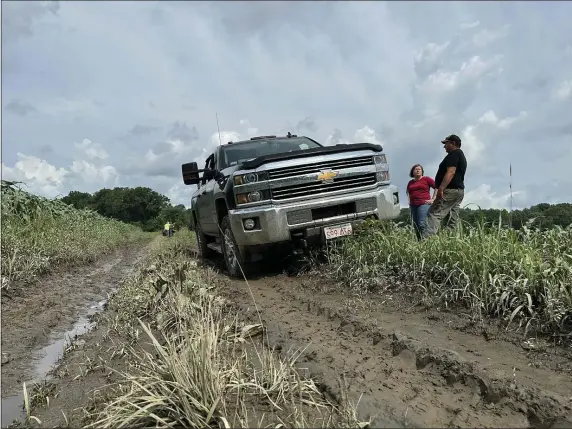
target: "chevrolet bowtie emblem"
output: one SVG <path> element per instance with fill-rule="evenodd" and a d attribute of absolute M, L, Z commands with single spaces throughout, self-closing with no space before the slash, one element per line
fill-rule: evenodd
<path fill-rule="evenodd" d="M 317 177 L 317 180 L 321 181 L 325 183 L 332 183 L 334 182 L 334 178 L 338 176 L 338 173 L 331 170 L 321 171 L 320 173 Z"/>

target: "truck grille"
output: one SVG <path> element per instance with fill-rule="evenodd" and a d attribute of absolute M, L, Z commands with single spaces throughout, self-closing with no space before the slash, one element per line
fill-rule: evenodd
<path fill-rule="evenodd" d="M 373 164 L 373 156 L 364 156 L 355 158 L 329 161 L 291 167 L 287 167 L 271 170 L 268 173 L 270 179 L 280 179 L 292 177 L 300 175 L 318 173 L 323 170 L 328 169 L 336 170 L 348 168 L 365 166 Z"/>
<path fill-rule="evenodd" d="M 284 200 L 284 199 L 300 197 L 311 196 L 318 194 L 325 194 L 336 191 L 352 189 L 375 184 L 376 182 L 376 174 L 373 173 L 363 175 L 347 177 L 335 178 L 332 184 L 327 184 L 317 181 L 301 184 L 285 186 L 277 188 L 271 190 L 273 200 Z"/>

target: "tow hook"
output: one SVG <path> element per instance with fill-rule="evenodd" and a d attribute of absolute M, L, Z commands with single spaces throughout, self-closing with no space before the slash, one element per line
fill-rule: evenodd
<path fill-rule="evenodd" d="M 299 255 L 304 254 L 307 252 L 308 246 L 307 242 L 305 238 L 299 238 L 296 242 L 297 246 L 294 246 L 294 251 L 292 252 L 296 255 Z"/>

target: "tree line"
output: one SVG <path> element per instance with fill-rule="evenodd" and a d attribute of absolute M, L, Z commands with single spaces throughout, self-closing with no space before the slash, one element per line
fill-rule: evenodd
<path fill-rule="evenodd" d="M 117 187 L 112 189 L 103 188 L 93 194 L 76 191 L 71 191 L 67 196 L 63 197 L 62 201 L 79 209 L 91 209 L 104 216 L 115 219 L 138 226 L 145 231 L 154 231 L 162 229 L 163 225 L 168 222 L 174 222 L 177 229 L 183 226 L 189 226 L 191 221 L 191 211 L 181 204 L 177 205 L 171 204 L 169 198 L 147 187 L 130 188 L 126 187 Z"/>
<path fill-rule="evenodd" d="M 536 227 L 543 229 L 549 229 L 557 226 L 566 227 L 572 224 L 572 203 L 567 203 L 551 204 L 545 203 L 541 203 L 525 209 L 509 211 L 505 209 L 485 209 L 479 210 L 466 208 L 460 210 L 460 218 L 470 224 L 475 225 L 482 220 L 487 224 L 492 225 L 498 225 L 500 221 L 502 226 L 507 227 L 511 226 L 516 229 L 520 229 L 525 225 L 530 222 Z M 395 222 L 410 223 L 411 221 L 409 208 L 403 208 Z"/>
<path fill-rule="evenodd" d="M 86 208 L 91 209 L 105 216 L 136 225 L 147 231 L 160 230 L 166 222 L 174 222 L 176 226 L 189 226 L 191 222 L 191 211 L 181 204 L 172 206 L 169 198 L 147 187 L 128 188 L 123 186 L 110 189 L 104 188 L 92 194 L 83 192 L 72 191 L 61 200 L 79 209 Z M 552 204 L 542 203 L 522 210 L 514 210 L 511 215 L 506 209 L 462 209 L 460 215 L 463 220 L 474 225 L 482 219 L 485 223 L 498 225 L 499 221 L 506 227 L 512 224 L 512 228 L 519 229 L 528 222 L 534 219 L 534 225 L 541 228 L 551 228 L 555 226 L 565 227 L 572 224 L 572 203 Z M 410 213 L 408 208 L 403 208 L 395 222 L 410 223 Z"/>

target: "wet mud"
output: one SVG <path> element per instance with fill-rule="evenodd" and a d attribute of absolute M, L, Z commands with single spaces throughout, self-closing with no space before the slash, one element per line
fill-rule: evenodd
<path fill-rule="evenodd" d="M 307 347 L 300 361 L 333 397 L 341 395 L 340 385 L 345 385 L 354 401 L 360 401 L 358 409 L 362 418 L 371 418 L 373 427 L 572 427 L 572 352 L 545 344 L 508 335 L 481 335 L 482 330 L 468 329 L 476 324 L 464 317 L 434 310 L 430 311 L 396 305 L 397 297 L 386 294 L 355 296 L 328 281 L 324 276 L 308 274 L 297 278 L 279 274 L 261 277 L 248 281 L 227 281 L 224 293 L 245 316 L 266 326 L 269 345 L 281 350 L 292 348 Z"/>
<path fill-rule="evenodd" d="M 143 255 L 144 247 L 138 248 L 125 248 L 104 257 L 92 264 L 73 268 L 65 272 L 55 273 L 41 279 L 35 284 L 27 286 L 14 296 L 2 299 L 2 364 L 1 368 L 2 382 L 2 427 L 8 426 L 14 419 L 20 420 L 25 416 L 23 409 L 23 383 L 26 382 L 27 388 L 50 378 L 50 373 L 66 349 L 75 338 L 88 332 L 95 326 L 92 317 L 103 310 L 108 297 L 119 285 L 120 280 L 129 274 Z"/>
<path fill-rule="evenodd" d="M 555 428 L 572 427 L 572 350 L 552 345 L 545 339 L 531 339 L 504 331 L 495 325 L 473 320 L 466 314 L 416 306 L 407 290 L 393 289 L 357 297 L 322 273 L 311 272 L 296 276 L 272 272 L 262 273 L 248 282 L 231 280 L 221 268 L 217 278 L 219 293 L 229 300 L 246 321 L 264 324 L 265 341 L 279 353 L 286 353 L 294 348 L 304 349 L 298 364 L 307 369 L 323 391 L 335 402 L 345 394 L 356 404 L 361 421 L 371 419 L 372 427 L 510 427 Z M 77 269 L 61 278 L 49 278 L 54 287 L 37 289 L 35 293 L 44 300 L 30 297 L 10 308 L 12 318 L 7 320 L 3 305 L 3 352 L 7 351 L 12 359 L 2 365 L 3 408 L 19 410 L 17 397 L 22 382 L 39 375 L 53 363 L 52 357 L 41 362 L 41 353 L 55 357 L 67 330 L 86 331 L 75 350 L 59 361 L 58 393 L 48 406 L 35 411 L 45 427 L 67 424 L 78 427 L 95 402 L 105 400 L 105 386 L 116 378 L 98 358 L 120 370 L 124 364 L 110 349 L 105 327 L 99 324 L 90 332 L 93 320 L 85 315 L 86 308 L 97 313 L 106 296 L 133 267 L 142 251 L 128 250 L 103 260 L 89 268 Z"/>

